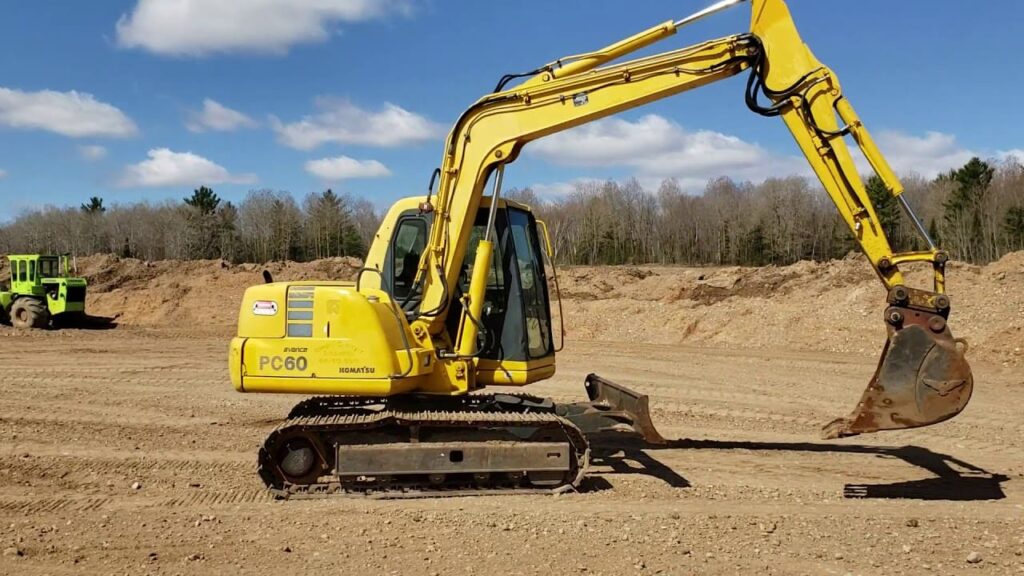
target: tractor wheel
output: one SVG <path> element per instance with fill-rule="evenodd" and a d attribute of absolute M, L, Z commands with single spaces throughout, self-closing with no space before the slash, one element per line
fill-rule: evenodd
<path fill-rule="evenodd" d="M 44 303 L 34 298 L 20 298 L 14 302 L 11 308 L 11 321 L 13 326 L 17 328 L 44 328 L 48 327 L 50 318 L 49 313 Z"/>

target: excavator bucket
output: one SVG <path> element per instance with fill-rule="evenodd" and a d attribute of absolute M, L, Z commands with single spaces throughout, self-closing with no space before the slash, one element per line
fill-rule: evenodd
<path fill-rule="evenodd" d="M 835 420 L 823 428 L 823 438 L 831 439 L 878 431 L 921 427 L 944 421 L 958 414 L 967 404 L 973 391 L 973 376 L 965 355 L 967 348 L 966 342 L 953 337 L 942 314 L 894 305 L 886 310 L 888 337 L 876 372 L 853 412 L 848 417 Z"/>
<path fill-rule="evenodd" d="M 558 414 L 568 419 L 578 426 L 592 443 L 599 444 L 604 440 L 611 440 L 627 438 L 640 439 L 651 444 L 663 444 L 667 442 L 655 428 L 650 416 L 648 396 L 640 394 L 630 389 L 607 380 L 595 374 L 590 374 L 586 377 L 585 387 L 590 401 L 559 405 L 557 409 Z"/>

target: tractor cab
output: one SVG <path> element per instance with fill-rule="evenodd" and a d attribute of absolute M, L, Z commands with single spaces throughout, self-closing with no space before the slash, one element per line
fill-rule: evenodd
<path fill-rule="evenodd" d="M 8 255 L 11 273 L 9 289 L 0 291 L 0 308 L 9 316 L 12 323 L 20 327 L 46 327 L 52 317 L 64 314 L 85 313 L 86 280 L 71 275 L 70 256 L 66 255 Z"/>

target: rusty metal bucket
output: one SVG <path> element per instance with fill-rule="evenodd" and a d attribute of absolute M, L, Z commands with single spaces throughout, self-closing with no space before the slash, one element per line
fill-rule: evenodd
<path fill-rule="evenodd" d="M 973 376 L 965 355 L 967 348 L 966 342 L 953 337 L 942 314 L 894 304 L 886 310 L 888 337 L 875 374 L 854 410 L 848 417 L 835 420 L 822 428 L 823 438 L 831 439 L 878 431 L 921 427 L 944 421 L 960 413 L 969 401 L 973 388 Z"/>
<path fill-rule="evenodd" d="M 585 386 L 589 401 L 558 405 L 555 412 L 568 419 L 581 429 L 591 443 L 601 444 L 604 442 L 625 439 L 640 439 L 651 444 L 663 444 L 667 442 L 656 429 L 650 417 L 648 396 L 607 380 L 595 374 L 590 374 L 586 377 Z"/>

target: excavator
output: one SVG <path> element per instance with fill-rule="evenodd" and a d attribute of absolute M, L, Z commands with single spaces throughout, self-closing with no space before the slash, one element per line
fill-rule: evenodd
<path fill-rule="evenodd" d="M 951 301 L 945 293 L 946 252 L 938 249 L 902 194 L 904 189 L 845 96 L 837 78 L 803 43 L 784 0 L 749 0 L 752 12 L 750 31 L 619 63 L 612 62 L 671 36 L 684 26 L 748 0 L 724 0 L 678 21 L 668 21 L 596 51 L 562 58 L 526 73 L 503 75 L 495 89 L 463 111 L 447 137 L 440 167 L 433 172 L 426 194 L 397 201 L 382 220 L 363 267 L 354 281 L 276 282 L 265 272 L 266 283 L 247 288 L 229 353 L 231 381 L 238 392 L 307 394 L 266 438 L 258 457 L 258 472 L 269 489 L 280 498 L 306 498 L 348 493 L 384 497 L 568 491 L 580 488 L 593 453 L 625 437 L 653 444 L 666 442 L 653 425 L 647 396 L 592 374 L 585 379 L 588 401 L 561 404 L 528 394 L 484 391 L 491 386 L 519 387 L 549 379 L 555 372 L 556 344 L 552 297 L 560 304 L 547 229 L 527 206 L 501 197 L 504 170 L 534 140 L 747 72 L 745 105 L 758 115 L 782 119 L 886 289 L 886 341 L 875 373 L 851 414 L 825 425 L 822 436 L 831 439 L 871 432 L 926 426 L 952 418 L 966 407 L 974 387 L 964 341 L 954 338 L 947 324 Z M 901 206 L 927 250 L 893 252 L 847 145 L 852 141 Z M 930 266 L 934 281 L 930 288 L 908 287 L 901 269 L 907 265 Z"/>

